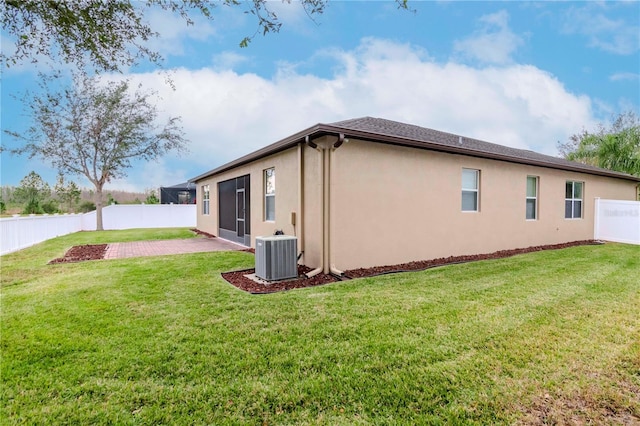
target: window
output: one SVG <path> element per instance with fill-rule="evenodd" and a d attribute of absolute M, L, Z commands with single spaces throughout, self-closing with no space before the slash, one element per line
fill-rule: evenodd
<path fill-rule="evenodd" d="M 566 184 L 565 207 L 565 218 L 569 219 L 582 218 L 582 210 L 583 188 L 583 183 L 581 182 L 567 181 Z"/>
<path fill-rule="evenodd" d="M 203 185 L 202 188 L 203 210 L 203 214 L 205 215 L 209 215 L 210 213 L 210 194 L 209 185 Z"/>
<path fill-rule="evenodd" d="M 462 211 L 478 212 L 479 208 L 479 177 L 480 171 L 472 169 L 462 169 Z"/>
<path fill-rule="evenodd" d="M 264 209 L 264 221 L 275 221 L 275 168 L 270 168 L 265 170 L 264 171 L 264 192 L 265 196 Z"/>
<path fill-rule="evenodd" d="M 526 193 L 526 220 L 537 220 L 537 203 L 538 181 L 538 177 L 531 176 L 527 176 Z"/>

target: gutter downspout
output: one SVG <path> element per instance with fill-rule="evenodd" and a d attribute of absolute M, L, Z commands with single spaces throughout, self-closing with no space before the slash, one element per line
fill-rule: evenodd
<path fill-rule="evenodd" d="M 300 259 L 304 254 L 304 149 L 304 143 L 298 143 L 298 171 L 299 175 L 298 190 L 298 214 L 297 212 L 294 228 L 298 230 L 298 249 L 300 253 L 298 259 Z"/>
<path fill-rule="evenodd" d="M 330 193 L 330 148 L 324 148 L 322 153 L 324 166 L 323 171 L 323 189 L 322 193 L 323 199 L 322 205 L 323 225 L 323 256 L 324 260 L 323 265 L 323 274 L 330 274 L 330 208 L 329 201 Z"/>
<path fill-rule="evenodd" d="M 321 223 L 322 246 L 320 266 L 304 275 L 308 278 L 310 278 L 322 272 L 326 274 L 343 275 L 343 271 L 338 270 L 331 262 L 331 207 L 330 203 L 331 195 L 331 159 L 333 152 L 344 143 L 345 139 L 344 134 L 340 134 L 337 141 L 330 147 L 318 147 L 318 145 L 312 142 L 306 136 L 305 141 L 310 147 L 315 148 L 320 152 L 320 168 L 322 175 L 321 180 L 322 184 L 321 199 L 321 210 L 322 214 Z"/>
<path fill-rule="evenodd" d="M 320 266 L 309 272 L 304 275 L 308 278 L 310 278 L 315 276 L 322 272 L 324 268 L 324 253 L 325 249 L 324 232 L 324 214 L 320 221 L 320 235 L 322 235 L 322 247 L 320 251 Z M 305 136 L 305 141 L 308 146 L 319 151 L 321 155 L 319 157 L 319 169 L 324 176 L 324 150 L 316 144 L 310 140 L 308 136 Z M 321 206 L 321 210 L 323 213 L 324 205 L 324 197 L 321 193 L 320 202 Z"/>
<path fill-rule="evenodd" d="M 327 259 L 328 269 L 330 273 L 339 276 L 343 276 L 343 271 L 337 269 L 332 261 L 332 242 L 331 235 L 332 237 L 331 204 L 331 197 L 332 193 L 331 188 L 331 161 L 334 151 L 340 147 L 344 143 L 345 139 L 344 134 L 340 133 L 337 142 L 334 143 L 333 146 L 327 149 L 328 153 L 327 152 L 328 159 L 327 174 L 326 185 L 327 183 L 326 208 L 327 234 L 327 239 L 326 243 L 327 247 Z"/>

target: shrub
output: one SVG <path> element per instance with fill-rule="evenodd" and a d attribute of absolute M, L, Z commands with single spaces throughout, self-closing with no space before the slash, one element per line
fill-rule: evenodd
<path fill-rule="evenodd" d="M 79 207 L 80 212 L 85 213 L 96 210 L 96 204 L 90 201 L 85 201 L 81 203 Z"/>
<path fill-rule="evenodd" d="M 39 202 L 40 201 L 33 199 L 35 200 L 30 200 L 26 205 L 23 211 L 23 214 L 40 214 L 44 213 L 44 211 Z"/>
<path fill-rule="evenodd" d="M 49 214 L 58 213 L 60 212 L 57 202 L 53 200 L 49 200 L 43 203 L 42 203 L 41 207 L 44 212 L 45 213 Z"/>

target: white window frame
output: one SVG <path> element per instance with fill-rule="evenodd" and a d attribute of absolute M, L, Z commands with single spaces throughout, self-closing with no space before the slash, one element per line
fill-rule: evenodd
<path fill-rule="evenodd" d="M 203 210 L 203 215 L 210 215 L 210 187 L 208 184 L 202 186 L 202 190 Z"/>
<path fill-rule="evenodd" d="M 263 177 L 264 185 L 263 183 L 264 203 L 264 222 L 275 222 L 275 199 L 276 195 L 275 182 L 275 167 L 271 167 L 263 171 Z M 269 177 L 273 178 L 273 188 L 270 190 L 267 186 L 268 181 Z M 268 207 L 269 205 L 273 206 L 273 211 L 271 212 Z M 271 176 L 267 175 L 271 172 Z M 269 199 L 271 199 L 271 203 L 269 203 Z"/>
<path fill-rule="evenodd" d="M 583 219 L 584 213 L 584 194 L 585 186 L 584 182 L 580 181 L 567 180 L 565 183 L 565 219 L 572 220 Z M 571 198 L 567 198 L 566 193 L 566 185 L 570 183 L 572 186 L 572 191 Z M 576 193 L 575 188 L 576 188 L 576 184 L 580 184 L 581 188 L 581 198 L 575 198 Z M 566 202 L 571 202 L 571 213 L 570 217 L 567 217 L 566 206 Z M 575 206 L 578 201 L 580 202 L 580 216 L 575 216 Z"/>
<path fill-rule="evenodd" d="M 539 176 L 527 176 L 526 187 L 526 194 L 525 216 L 526 220 L 533 221 L 538 220 L 538 208 Z M 527 217 L 528 210 L 527 210 L 526 206 L 531 199 L 534 203 L 534 208 L 533 212 L 534 216 L 533 218 Z M 535 179 L 535 193 L 533 197 L 528 194 L 529 183 L 529 179 Z"/>
<path fill-rule="evenodd" d="M 461 203 L 461 211 L 464 212 L 471 212 L 471 213 L 480 211 L 480 170 L 478 169 L 463 168 L 461 176 L 462 176 Z M 475 204 L 476 208 L 473 210 L 465 209 L 462 201 L 465 193 L 475 193 Z M 475 176 L 476 188 L 464 188 L 464 176 L 465 172 L 474 172 Z"/>

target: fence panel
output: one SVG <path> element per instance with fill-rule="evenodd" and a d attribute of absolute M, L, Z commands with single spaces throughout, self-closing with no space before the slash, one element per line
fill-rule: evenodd
<path fill-rule="evenodd" d="M 95 211 L 84 214 L 44 215 L 4 218 L 0 218 L 0 255 L 10 253 L 39 243 L 49 239 L 83 230 L 87 231 L 96 230 L 96 213 Z M 196 205 L 111 205 L 103 209 L 103 226 L 105 230 L 114 230 L 139 228 L 196 227 Z"/>
<path fill-rule="evenodd" d="M 50 215 L 4 218 L 0 219 L 0 255 L 7 254 L 37 244 L 46 240 L 82 230 L 82 214 L 64 215 Z"/>
<path fill-rule="evenodd" d="M 634 201 L 612 200 L 596 199 L 595 206 L 594 239 L 618 242 L 640 245 L 640 202 Z"/>
<path fill-rule="evenodd" d="M 195 205 L 161 204 L 139 204 L 137 205 L 112 205 L 108 206 L 103 209 L 103 228 L 106 230 L 114 230 L 138 228 L 190 227 L 195 227 L 197 221 L 196 214 L 197 210 Z M 87 223 L 88 230 L 95 230 L 95 211 L 94 213 L 93 222 Z"/>

